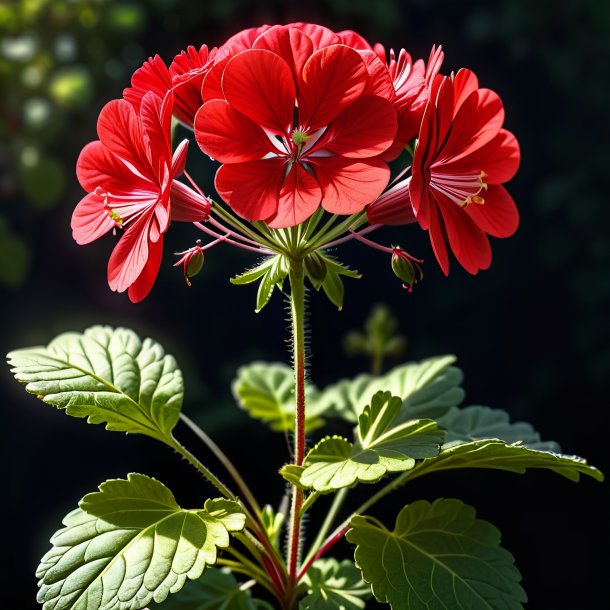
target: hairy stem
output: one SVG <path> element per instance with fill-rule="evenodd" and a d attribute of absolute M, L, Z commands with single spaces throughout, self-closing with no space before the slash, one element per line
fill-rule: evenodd
<path fill-rule="evenodd" d="M 305 449 L 305 343 L 304 320 L 305 300 L 304 269 L 303 260 L 291 260 L 289 277 L 291 289 L 290 300 L 292 325 L 293 359 L 295 378 L 295 421 L 294 444 L 294 463 L 299 466 L 303 464 Z M 289 577 L 293 582 L 296 578 L 301 544 L 300 538 L 301 522 L 300 512 L 303 502 L 303 492 L 296 485 L 293 489 L 288 547 L 288 571 Z"/>

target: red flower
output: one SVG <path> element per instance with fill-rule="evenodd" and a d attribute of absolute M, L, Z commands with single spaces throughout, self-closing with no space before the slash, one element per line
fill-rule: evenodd
<path fill-rule="evenodd" d="M 516 172 L 520 161 L 519 146 L 513 134 L 502 128 L 504 117 L 503 105 L 498 95 L 487 89 L 479 89 L 476 76 L 470 70 L 460 70 L 454 77 L 437 77 L 432 90 L 432 97 L 425 110 L 413 162 L 412 177 L 409 186 L 410 200 L 421 228 L 428 230 L 435 255 L 444 273 L 448 275 L 449 265 L 447 243 L 461 265 L 470 273 L 476 274 L 479 269 L 486 269 L 491 264 L 491 251 L 487 234 L 497 237 L 508 237 L 516 231 L 520 219 L 513 200 L 501 184 L 511 179 Z"/>
<path fill-rule="evenodd" d="M 147 92 L 152 91 L 163 99 L 170 90 L 174 93 L 173 111 L 176 117 L 183 123 L 192 128 L 195 115 L 202 103 L 201 92 L 202 81 L 213 65 L 216 54 L 216 48 L 209 51 L 206 45 L 202 45 L 198 51 L 193 46 L 189 46 L 186 50 L 177 55 L 168 69 L 162 59 L 157 55 L 146 62 L 133 74 L 131 81 L 131 87 L 124 90 L 123 97 L 133 105 L 138 112 L 142 99 Z"/>
<path fill-rule="evenodd" d="M 390 102 L 377 94 L 378 78 L 369 72 L 366 62 L 359 52 L 342 44 L 319 47 L 329 31 L 314 25 L 307 29 L 300 24 L 270 28 L 257 37 L 251 48 L 223 61 L 221 79 L 215 66 L 202 85 L 205 103 L 195 118 L 195 135 L 203 151 L 223 164 L 216 175 L 216 190 L 235 211 L 247 220 L 263 220 L 273 227 L 288 227 L 304 222 L 320 205 L 331 213 L 354 214 L 378 197 L 387 184 L 390 169 L 379 157 L 393 142 L 396 131 L 396 114 Z M 311 37 L 304 31 L 311 31 L 315 36 Z"/>
<path fill-rule="evenodd" d="M 170 133 L 172 105 L 172 95 L 163 99 L 151 92 L 143 96 L 139 115 L 126 100 L 112 100 L 102 109 L 98 121 L 98 134 L 100 139 L 87 145 L 80 154 L 77 164 L 77 175 L 80 183 L 88 193 L 77 206 L 72 217 L 73 238 L 81 245 L 91 242 L 117 227 L 125 230 L 112 253 L 108 265 L 108 281 L 111 289 L 120 292 L 127 290 L 130 300 L 135 303 L 145 298 L 151 289 L 159 269 L 162 254 L 163 236 L 171 220 L 193 222 L 207 219 L 210 209 L 209 202 L 175 179 L 184 170 L 188 141 L 183 141 L 172 156 Z"/>

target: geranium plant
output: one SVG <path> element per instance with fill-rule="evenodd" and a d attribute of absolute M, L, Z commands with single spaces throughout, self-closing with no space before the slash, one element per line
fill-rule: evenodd
<path fill-rule="evenodd" d="M 457 468 L 484 468 L 523 472 L 529 468 L 547 468 L 576 481 L 582 473 L 601 480 L 601 473 L 581 458 L 561 454 L 556 443 L 542 441 L 529 424 L 511 423 L 505 411 L 479 406 L 463 406 L 462 376 L 451 355 L 401 365 L 384 374 L 362 375 L 319 389 L 308 379 L 305 316 L 307 286 L 326 295 L 340 310 L 344 303 L 343 279 L 361 277 L 335 257 L 343 243 L 354 240 L 384 253 L 400 284 L 409 291 L 423 278 L 422 261 L 398 244 L 383 244 L 371 238 L 386 225 L 414 225 L 428 231 L 434 255 L 446 275 L 451 254 L 472 275 L 491 266 L 490 237 L 509 237 L 518 227 L 517 207 L 504 187 L 518 169 L 521 154 L 514 135 L 503 128 L 504 107 L 496 92 L 481 87 L 470 69 L 442 75 L 442 48 L 434 46 L 426 62 L 370 44 L 354 31 L 335 32 L 311 23 L 246 29 L 215 49 L 187 47 L 168 67 L 157 55 L 136 71 L 122 99 L 109 102 L 99 114 L 98 139 L 84 147 L 77 164 L 77 176 L 86 193 L 73 212 L 72 229 L 76 243 L 87 244 L 109 233 L 120 235 L 108 262 L 108 285 L 137 303 L 149 295 L 163 259 L 163 238 L 172 221 L 191 222 L 199 236 L 176 260 L 189 286 L 213 245 L 231 245 L 254 253 L 253 267 L 230 279 L 235 285 L 258 283 L 255 311 L 262 310 L 276 291 L 287 295 L 291 320 L 292 365 L 259 362 L 240 368 L 232 389 L 238 404 L 275 431 L 291 432 L 295 444 L 273 485 L 287 487 L 286 501 L 277 508 L 255 496 L 234 462 L 182 411 L 183 379 L 176 361 L 151 339 L 140 340 L 132 330 L 100 326 L 61 335 L 46 346 L 12 351 L 8 357 L 15 378 L 46 403 L 115 431 L 147 435 L 175 449 L 205 477 L 207 499 L 198 506 L 181 508 L 167 485 L 140 473 L 104 482 L 67 515 L 38 569 L 40 602 L 46 610 L 173 608 L 362 608 L 372 596 L 398 610 L 449 608 L 517 609 L 526 601 L 519 574 L 496 529 L 459 500 L 413 501 L 395 515 L 374 515 L 376 501 L 420 476 Z M 193 131 L 201 162 L 219 164 L 214 185 L 218 200 L 210 198 L 211 185 L 198 185 L 186 171 L 189 138 L 178 141 L 185 127 Z M 227 470 L 220 479 L 174 436 L 178 420 L 191 428 Z M 333 496 L 320 529 L 305 537 L 304 518 L 325 494 Z M 371 490 L 366 500 L 339 518 L 349 505 L 349 490 L 357 485 Z M 334 545 L 344 538 L 354 547 L 354 560 L 333 558 Z M 345 423 L 345 435 L 324 435 L 328 420 Z M 369 348 L 379 357 L 391 349 L 390 337 L 381 333 L 381 344 Z M 354 339 L 369 350 L 366 336 Z"/>

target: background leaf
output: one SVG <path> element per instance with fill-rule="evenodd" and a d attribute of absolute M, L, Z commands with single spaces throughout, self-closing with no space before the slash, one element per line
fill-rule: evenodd
<path fill-rule="evenodd" d="M 163 348 L 151 339 L 140 340 L 133 331 L 123 328 L 114 329 L 107 326 L 94 326 L 81 333 L 67 333 L 60 335 L 46 346 L 16 350 L 8 354 L 7 358 L 16 379 L 26 385 L 25 389 L 47 403 L 66 411 L 68 415 L 87 419 L 88 423 L 105 423 L 108 430 L 145 434 L 162 441 L 167 438 L 178 420 L 183 399 L 183 380 L 174 358 L 165 354 Z"/>
<path fill-rule="evenodd" d="M 456 441 L 466 442 L 485 439 L 499 439 L 509 443 L 520 442 L 527 447 L 543 451 L 560 452 L 559 444 L 553 441 L 541 441 L 540 436 L 529 423 L 523 422 L 511 423 L 508 413 L 500 409 L 493 409 L 483 406 L 470 406 L 463 408 L 453 407 L 450 411 L 436 421 L 448 431 L 445 440 L 447 444 Z"/>
<path fill-rule="evenodd" d="M 468 608 L 472 610 L 519 610 L 527 598 L 519 583 L 521 575 L 514 565 L 512 555 L 500 546 L 500 532 L 488 522 L 476 519 L 474 509 L 457 500 L 441 499 L 431 504 L 425 501 L 418 501 L 403 508 L 399 513 L 394 531 L 390 531 L 380 524 L 361 516 L 352 517 L 351 528 L 346 535 L 349 542 L 357 545 L 355 552 L 356 565 L 363 571 L 364 580 L 370 583 L 377 601 L 389 602 L 394 610 L 434 610 L 442 608 Z"/>
<path fill-rule="evenodd" d="M 340 562 L 333 558 L 316 560 L 309 569 L 303 579 L 302 586 L 306 591 L 306 595 L 300 600 L 299 606 L 300 610 L 360 610 L 364 608 L 367 600 L 371 597 L 371 589 L 362 579 L 360 572 L 351 560 L 344 560 Z"/>
<path fill-rule="evenodd" d="M 100 491 L 83 497 L 80 508 L 69 513 L 64 520 L 64 527 L 51 538 L 53 548 L 44 556 L 37 571 L 40 589 L 38 599 L 45 610 L 140 610 L 152 600 L 160 602 L 183 586 L 186 580 L 198 578 L 206 566 L 216 562 L 218 548 L 226 548 L 229 544 L 229 533 L 244 529 L 245 517 L 236 503 L 225 499 L 207 500 L 203 509 L 187 510 L 179 507 L 170 491 L 160 482 L 140 474 L 130 474 L 127 480 L 113 480 L 100 485 Z"/>
<path fill-rule="evenodd" d="M 233 383 L 233 393 L 240 407 L 246 410 L 250 416 L 266 423 L 275 431 L 290 431 L 294 429 L 295 408 L 294 403 L 294 373 L 291 367 L 282 363 L 270 363 L 256 362 L 238 369 L 237 377 Z M 311 406 L 308 410 L 305 423 L 306 431 L 310 431 L 322 425 L 323 421 L 319 416 L 321 409 L 317 408 L 315 399 L 317 391 L 313 385 L 306 383 L 306 396 Z"/>
<path fill-rule="evenodd" d="M 187 582 L 183 588 L 175 595 L 171 596 L 161 604 L 149 604 L 149 610 L 274 610 L 270 604 L 262 600 L 253 598 L 250 589 L 242 589 L 240 584 L 230 572 L 214 568 L 206 569 L 200 578 L 191 582 Z"/>
<path fill-rule="evenodd" d="M 399 396 L 405 403 L 404 419 L 437 418 L 445 414 L 451 407 L 459 404 L 464 399 L 464 393 L 460 386 L 463 376 L 459 369 L 450 365 L 455 361 L 455 356 L 439 356 L 419 362 L 408 363 L 394 368 L 382 376 L 361 375 L 351 380 L 343 380 L 324 389 L 317 401 L 317 407 L 329 417 L 335 416 L 355 423 L 366 405 L 370 403 L 372 396 L 380 390 L 389 391 L 395 396 Z"/>

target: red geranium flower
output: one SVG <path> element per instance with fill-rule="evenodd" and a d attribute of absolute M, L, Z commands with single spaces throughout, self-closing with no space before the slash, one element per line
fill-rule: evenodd
<path fill-rule="evenodd" d="M 273 227 L 288 227 L 304 222 L 320 205 L 331 213 L 354 214 L 378 197 L 387 184 L 390 169 L 379 157 L 393 142 L 397 126 L 396 113 L 390 101 L 375 93 L 378 88 L 375 74 L 371 74 L 361 54 L 342 44 L 333 44 L 314 50 L 324 33 L 317 29 L 311 30 L 318 35 L 315 41 L 297 26 L 275 26 L 257 37 L 252 48 L 231 57 L 223 67 L 221 81 L 213 69 L 203 83 L 203 96 L 207 100 L 195 118 L 195 136 L 203 151 L 223 164 L 216 175 L 216 190 L 235 211 L 247 220 L 263 220 Z"/>
<path fill-rule="evenodd" d="M 175 57 L 169 69 L 158 55 L 150 58 L 133 74 L 131 81 L 131 87 L 124 90 L 123 97 L 133 105 L 138 112 L 143 98 L 150 90 L 163 99 L 169 91 L 173 91 L 173 113 L 183 123 L 192 128 L 195 115 L 202 103 L 201 92 L 201 86 L 204 78 L 213 65 L 216 54 L 216 48 L 209 51 L 207 45 L 202 45 L 199 50 L 192 46 Z"/>
<path fill-rule="evenodd" d="M 101 111 L 97 124 L 99 139 L 85 146 L 77 161 L 77 175 L 80 183 L 88 193 L 77 206 L 72 217 L 73 238 L 81 245 L 91 242 L 117 227 L 125 231 L 112 253 L 108 265 L 108 281 L 111 289 L 120 292 L 127 290 L 130 300 L 135 303 L 145 298 L 152 287 L 160 266 L 164 233 L 172 220 L 189 222 L 207 220 L 211 203 L 175 179 L 184 169 L 188 142 L 183 140 L 172 157 L 170 134 L 172 106 L 172 95 L 163 99 L 151 92 L 143 96 L 139 115 L 126 100 L 112 100 Z"/>
<path fill-rule="evenodd" d="M 478 270 L 488 268 L 491 262 L 491 250 L 487 234 L 497 237 L 508 237 L 516 231 L 519 219 L 515 203 L 501 184 L 511 179 L 519 168 L 520 156 L 518 144 L 513 134 L 502 128 L 504 117 L 503 105 L 498 95 L 487 89 L 479 89 L 476 76 L 470 70 L 461 70 L 455 75 L 435 79 L 430 101 L 425 110 L 413 162 L 412 177 L 409 186 L 410 199 L 420 227 L 429 231 L 432 246 L 443 273 L 448 274 L 449 266 L 447 243 L 461 265 L 470 273 L 476 274 Z"/>

